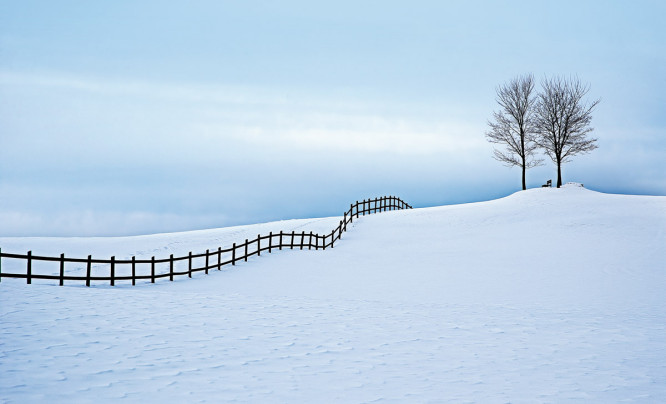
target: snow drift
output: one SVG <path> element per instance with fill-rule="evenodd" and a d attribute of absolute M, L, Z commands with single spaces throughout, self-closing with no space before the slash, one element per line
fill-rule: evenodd
<path fill-rule="evenodd" d="M 335 248 L 322 251 L 289 251 L 251 259 L 248 263 L 196 278 L 136 287 L 25 285 L 23 280 L 4 279 L 0 285 L 0 394 L 6 402 L 57 401 L 111 401 L 122 397 L 131 401 L 356 402 L 557 402 L 569 400 L 591 402 L 666 402 L 666 296 L 666 197 L 607 195 L 577 187 L 526 190 L 496 201 L 383 213 L 358 219 Z M 330 231 L 341 218 L 328 218 L 272 223 L 215 230 L 125 238 L 0 238 L 3 251 L 49 254 L 144 255 L 193 252 L 269 231 Z"/>

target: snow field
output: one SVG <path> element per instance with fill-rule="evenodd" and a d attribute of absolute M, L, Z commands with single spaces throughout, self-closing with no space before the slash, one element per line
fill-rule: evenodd
<path fill-rule="evenodd" d="M 666 264 L 666 198 L 608 195 L 572 187 L 523 191 L 497 201 L 375 214 L 359 219 L 334 248 L 323 251 L 284 251 L 255 257 L 228 270 L 136 287 L 26 285 L 21 280 L 3 279 L 0 288 L 0 398 L 7 402 L 110 402 L 122 397 L 131 402 L 558 402 L 666 402 Z M 106 239 L 0 239 L 4 252 L 32 251 L 36 254 L 120 255 L 197 252 L 238 240 L 237 228 L 178 234 Z M 295 225 L 321 226 L 324 233 L 337 225 L 339 218 L 246 226 L 249 236 Z"/>

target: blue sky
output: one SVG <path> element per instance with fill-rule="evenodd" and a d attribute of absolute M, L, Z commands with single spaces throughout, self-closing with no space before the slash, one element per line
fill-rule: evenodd
<path fill-rule="evenodd" d="M 0 1 L 0 236 L 55 235 L 121 235 L 196 229 L 292 218 L 337 215 L 354 200 L 393 193 L 418 206 L 487 200 L 520 190 L 520 170 L 506 168 L 492 158 L 492 146 L 485 141 L 486 122 L 495 108 L 494 87 L 520 74 L 577 76 L 591 86 L 590 97 L 603 99 L 592 119 L 600 148 L 563 166 L 563 180 L 583 182 L 588 188 L 605 192 L 666 195 L 666 54 L 665 3 L 659 1 L 455 2 L 314 2 L 124 1 L 102 2 L 58 1 Z M 534 187 L 556 176 L 556 167 L 547 160 L 545 165 L 528 171 L 528 185 Z"/>

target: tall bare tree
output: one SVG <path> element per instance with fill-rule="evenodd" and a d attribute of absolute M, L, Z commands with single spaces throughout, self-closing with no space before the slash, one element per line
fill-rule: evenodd
<path fill-rule="evenodd" d="M 515 78 L 496 89 L 497 96 L 496 100 L 500 107 L 499 111 L 493 112 L 493 120 L 488 122 L 490 129 L 485 135 L 489 142 L 502 145 L 502 150 L 494 148 L 494 158 L 508 166 L 520 166 L 522 170 L 522 189 L 526 190 L 526 170 L 540 164 L 542 160 L 534 159 L 534 152 L 538 147 L 533 140 L 536 134 L 534 122 L 534 112 L 535 98 L 533 94 L 534 80 L 532 75 L 528 74 Z"/>
<path fill-rule="evenodd" d="M 536 124 L 538 135 L 536 142 L 557 166 L 558 175 L 557 184 L 558 189 L 562 184 L 561 165 L 570 161 L 574 155 L 587 153 L 597 148 L 596 138 L 588 138 L 588 134 L 594 130 L 591 126 L 592 112 L 599 103 L 599 99 L 589 102 L 583 100 L 589 89 L 589 85 L 582 84 L 578 78 L 566 78 L 556 77 L 542 80 L 542 91 L 538 96 L 538 101 L 536 105 Z"/>

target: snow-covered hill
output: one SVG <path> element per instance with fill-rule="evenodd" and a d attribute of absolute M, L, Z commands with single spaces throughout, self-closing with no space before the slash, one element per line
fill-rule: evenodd
<path fill-rule="evenodd" d="M 112 401 L 121 397 L 133 402 L 376 402 L 666 402 L 666 197 L 607 195 L 576 187 L 533 189 L 490 202 L 390 212 L 360 218 L 333 249 L 322 251 L 284 251 L 251 259 L 247 263 L 187 279 L 136 286 L 24 285 L 25 280 L 3 279 L 0 285 L 0 399 L 10 402 Z M 203 251 L 271 231 L 330 231 L 341 218 L 290 221 L 195 232 L 120 238 L 0 238 L 0 246 L 6 252 L 77 256 L 161 256 Z"/>

